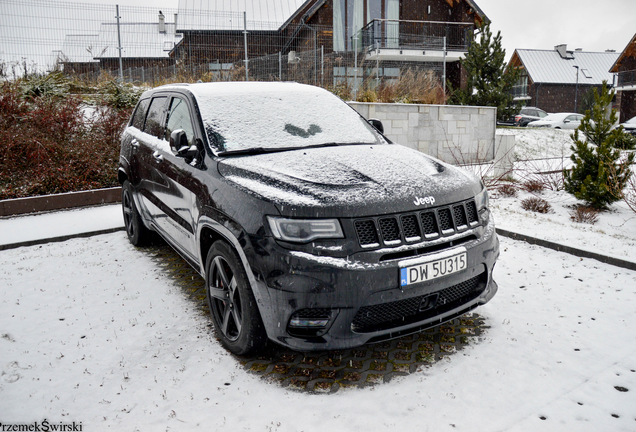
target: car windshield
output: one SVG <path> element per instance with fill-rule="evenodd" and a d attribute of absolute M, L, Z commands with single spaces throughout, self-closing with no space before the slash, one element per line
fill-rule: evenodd
<path fill-rule="evenodd" d="M 196 98 L 211 147 L 218 152 L 238 152 L 254 150 L 271 151 L 326 145 L 369 143 L 374 144 L 384 142 L 366 121 L 337 97 L 326 90 L 311 86 L 291 83 L 265 83 L 253 82 L 245 83 L 217 83 L 195 84 L 187 87 Z"/>

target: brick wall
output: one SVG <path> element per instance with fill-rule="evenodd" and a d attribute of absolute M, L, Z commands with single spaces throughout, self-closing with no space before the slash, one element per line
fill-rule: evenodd
<path fill-rule="evenodd" d="M 533 84 L 529 85 L 529 91 L 528 95 L 532 98 L 527 104 L 529 106 L 535 106 L 549 113 L 568 112 L 574 112 L 575 108 L 576 85 L 554 84 Z M 577 112 L 584 113 L 583 99 L 586 94 L 591 88 L 596 87 L 600 90 L 600 86 L 578 85 L 578 91 Z"/>

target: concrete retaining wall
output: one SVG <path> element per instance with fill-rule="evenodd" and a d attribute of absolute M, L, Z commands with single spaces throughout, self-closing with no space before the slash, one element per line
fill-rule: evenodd
<path fill-rule="evenodd" d="M 360 113 L 363 117 L 379 119 L 383 123 L 386 136 L 394 142 L 420 151 L 449 163 L 457 164 L 490 161 L 495 158 L 496 108 L 440 105 L 398 104 L 372 103 L 349 102 L 350 106 Z"/>

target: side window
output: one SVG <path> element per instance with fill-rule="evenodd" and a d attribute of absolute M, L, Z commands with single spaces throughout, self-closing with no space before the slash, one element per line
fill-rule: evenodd
<path fill-rule="evenodd" d="M 151 99 L 144 99 L 139 102 L 136 109 L 132 119 L 131 126 L 135 127 L 140 130 L 143 130 L 145 115 L 146 117 L 146 113 L 150 100 Z"/>
<path fill-rule="evenodd" d="M 143 131 L 151 135 L 159 138 L 163 138 L 163 130 L 162 126 L 164 113 L 165 113 L 164 108 L 166 100 L 165 96 L 153 98 L 151 102 Z"/>
<path fill-rule="evenodd" d="M 542 118 L 546 117 L 548 114 L 542 111 L 538 111 L 539 116 Z"/>
<path fill-rule="evenodd" d="M 174 97 L 171 102 L 168 117 L 167 127 L 165 135 L 165 138 L 168 142 L 173 131 L 180 129 L 184 130 L 190 145 L 194 144 L 194 130 L 192 125 L 192 121 L 187 104 L 182 98 Z"/>

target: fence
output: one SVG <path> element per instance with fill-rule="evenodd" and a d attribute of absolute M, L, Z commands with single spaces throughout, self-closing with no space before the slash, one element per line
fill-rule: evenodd
<path fill-rule="evenodd" d="M 388 36 L 397 36 L 408 47 L 416 41 L 436 45 L 441 35 L 448 36 L 448 46 L 464 48 L 472 33 L 472 26 L 456 25 L 435 26 L 430 24 L 413 22 L 396 23 L 375 21 L 352 37 L 348 44 L 357 48 L 334 52 L 333 28 L 329 26 L 307 25 L 302 22 L 295 24 L 247 19 L 243 12 L 224 12 L 201 10 L 168 9 L 75 3 L 52 0 L 1 0 L 0 8 L 0 78 L 13 79 L 26 74 L 40 73 L 56 69 L 84 80 L 93 81 L 105 74 L 135 83 L 143 82 L 153 86 L 166 82 L 190 80 L 214 81 L 225 80 L 288 80 L 330 87 L 341 86 L 354 91 L 394 82 L 407 71 L 416 74 L 425 71 L 433 73 L 441 87 L 442 61 L 402 61 L 398 58 L 370 58 L 365 46 L 358 46 L 358 42 L 372 38 L 375 43 Z M 455 64 L 454 73 L 459 77 L 459 67 Z"/>

